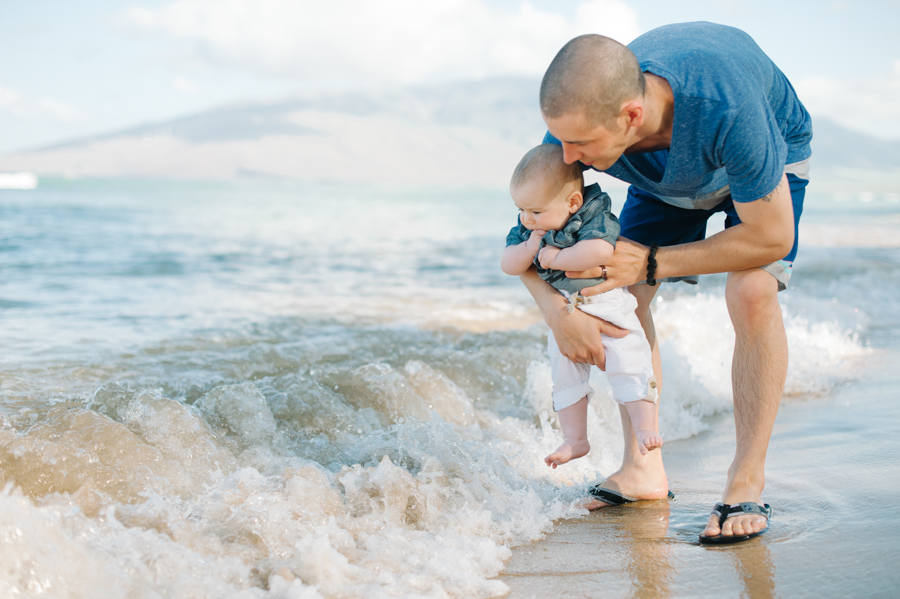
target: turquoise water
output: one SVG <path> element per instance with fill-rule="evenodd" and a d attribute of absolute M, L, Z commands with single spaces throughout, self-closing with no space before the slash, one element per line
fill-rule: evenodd
<path fill-rule="evenodd" d="M 498 264 L 505 235 L 516 216 L 503 190 L 412 191 L 262 182 L 224 184 L 46 180 L 35 192 L 0 192 L 0 480 L 8 485 L 0 496 L 0 593 L 83 597 L 185 597 L 500 596 L 507 588 L 496 577 L 513 548 L 546 535 L 555 519 L 581 515 L 572 505 L 585 484 L 613 471 L 620 457 L 618 418 L 600 375 L 590 424 L 592 454 L 553 472 L 541 460 L 561 439 L 551 419 L 544 325 L 519 281 L 501 274 Z M 868 359 L 897 352 L 900 203 L 892 196 L 836 196 L 810 192 L 792 288 L 781 296 L 792 358 L 785 395 L 815 400 L 853 382 Z M 667 384 L 660 425 L 666 442 L 694 439 L 730 408 L 729 358 L 733 341 L 723 299 L 724 276 L 710 276 L 697 287 L 672 286 L 662 291 L 655 306 Z"/>

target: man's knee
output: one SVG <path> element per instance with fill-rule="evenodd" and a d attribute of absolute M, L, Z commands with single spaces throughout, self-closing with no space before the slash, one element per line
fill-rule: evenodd
<path fill-rule="evenodd" d="M 729 273 L 726 288 L 726 300 L 730 316 L 736 329 L 746 327 L 769 324 L 776 310 L 780 316 L 780 309 L 777 298 L 778 288 L 778 282 L 772 275 L 761 269 L 752 269 L 744 271 Z"/>

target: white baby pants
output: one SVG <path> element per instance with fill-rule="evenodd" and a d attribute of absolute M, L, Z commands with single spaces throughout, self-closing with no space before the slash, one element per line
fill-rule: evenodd
<path fill-rule="evenodd" d="M 657 385 L 653 375 L 651 350 L 642 327 L 635 313 L 638 301 L 626 288 L 618 288 L 599 295 L 584 297 L 576 296 L 576 305 L 580 310 L 628 330 L 628 336 L 616 339 L 602 334 L 602 341 L 606 356 L 606 374 L 611 385 L 614 400 L 619 403 L 644 400 L 656 403 L 658 396 Z M 553 386 L 553 400 L 554 410 L 559 411 L 576 403 L 586 395 L 590 400 L 594 390 L 589 386 L 590 364 L 574 363 L 561 354 L 551 330 L 548 339 L 548 352 L 550 357 Z"/>

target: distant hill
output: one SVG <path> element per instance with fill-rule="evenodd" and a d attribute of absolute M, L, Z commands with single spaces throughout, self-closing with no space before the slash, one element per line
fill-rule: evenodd
<path fill-rule="evenodd" d="M 815 165 L 830 168 L 862 169 L 897 173 L 900 169 L 900 140 L 885 140 L 847 129 L 830 120 L 823 118 L 814 118 L 814 136 L 812 144 Z"/>
<path fill-rule="evenodd" d="M 527 79 L 499 79 L 416 88 L 306 94 L 280 100 L 230 106 L 166 122 L 149 124 L 109 134 L 74 140 L 31 151 L 0 155 L 0 171 L 31 171 L 40 175 L 212 179 L 269 177 L 316 181 L 337 181 L 402 185 L 473 186 L 505 186 L 512 169 L 524 151 L 539 142 L 545 130 L 537 106 L 538 81 Z M 883 140 L 845 129 L 830 121 L 814 118 L 813 183 L 843 190 L 900 191 L 900 141 Z"/>
<path fill-rule="evenodd" d="M 504 186 L 522 153 L 540 140 L 544 130 L 537 106 L 537 80 L 506 79 L 419 88 L 309 94 L 282 100 L 231 106 L 162 123 L 153 123 L 105 135 L 79 139 L 31 151 L 0 156 L 0 171 L 33 171 L 40 175 L 222 179 L 270 177 L 317 181 L 335 181 L 405 185 L 472 186 Z"/>

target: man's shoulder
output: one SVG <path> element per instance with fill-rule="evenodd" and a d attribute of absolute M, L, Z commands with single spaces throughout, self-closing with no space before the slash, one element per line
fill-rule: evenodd
<path fill-rule="evenodd" d="M 662 26 L 635 39 L 629 46 L 638 58 L 642 69 L 666 78 L 673 87 L 674 92 L 687 96 L 717 101 L 730 100 L 736 95 L 740 95 L 745 88 L 757 86 L 770 78 L 774 65 L 748 34 L 737 28 L 706 22 L 694 22 Z"/>
<path fill-rule="evenodd" d="M 681 55 L 695 53 L 714 55 L 748 43 L 755 44 L 749 34 L 737 28 L 703 21 L 665 25 L 654 29 L 636 38 L 628 46 L 641 60 L 645 55 Z"/>

